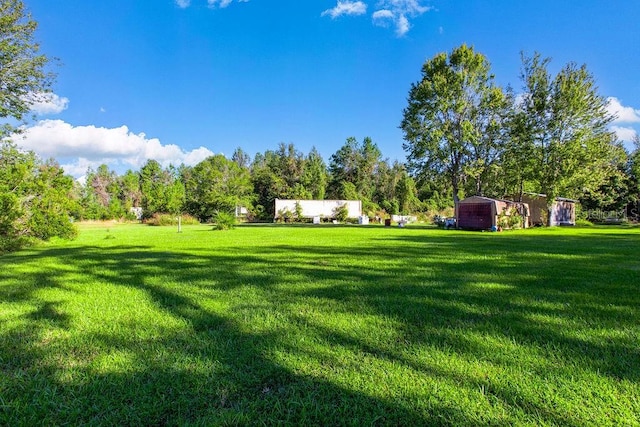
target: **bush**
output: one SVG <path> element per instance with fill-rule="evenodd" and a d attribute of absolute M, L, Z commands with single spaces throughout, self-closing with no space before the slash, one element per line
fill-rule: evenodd
<path fill-rule="evenodd" d="M 152 226 L 178 226 L 178 217 L 179 216 L 165 213 L 155 213 L 152 217 L 146 220 L 145 223 Z M 182 225 L 196 225 L 200 223 L 196 218 L 192 216 L 187 214 L 182 214 L 180 220 Z"/>
<path fill-rule="evenodd" d="M 289 223 L 293 221 L 294 217 L 294 213 L 289 210 L 289 209 L 285 207 L 285 208 L 278 210 L 277 214 L 276 221 L 280 223 L 285 222 Z"/>
<path fill-rule="evenodd" d="M 0 235 L 0 255 L 5 253 L 12 252 L 16 251 L 24 247 L 29 246 L 30 241 L 27 238 L 18 236 L 8 236 Z"/>
<path fill-rule="evenodd" d="M 295 220 L 301 223 L 304 218 L 303 215 L 303 209 L 301 203 L 298 201 L 296 201 L 295 206 Z"/>
<path fill-rule="evenodd" d="M 576 226 L 579 227 L 593 227 L 594 225 L 592 222 L 586 219 L 577 219 L 575 223 Z"/>
<path fill-rule="evenodd" d="M 335 208 L 334 211 L 335 218 L 340 222 L 344 222 L 347 220 L 349 212 L 346 203 Z"/>
<path fill-rule="evenodd" d="M 220 211 L 216 213 L 214 220 L 214 230 L 226 230 L 234 228 L 237 223 L 237 220 L 234 214 Z"/>
<path fill-rule="evenodd" d="M 523 222 L 523 218 L 518 212 L 516 208 L 510 208 L 498 216 L 498 226 L 504 229 L 518 229 L 522 228 Z"/>

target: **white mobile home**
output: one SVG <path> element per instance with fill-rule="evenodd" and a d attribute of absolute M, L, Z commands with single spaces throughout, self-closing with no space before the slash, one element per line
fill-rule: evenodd
<path fill-rule="evenodd" d="M 336 210 L 343 205 L 347 207 L 349 218 L 359 218 L 362 214 L 362 204 L 360 200 L 304 200 L 282 199 L 275 199 L 275 219 L 279 219 L 285 212 L 296 213 L 296 204 L 298 204 L 304 218 L 312 218 L 316 217 L 327 218 L 335 218 Z"/>

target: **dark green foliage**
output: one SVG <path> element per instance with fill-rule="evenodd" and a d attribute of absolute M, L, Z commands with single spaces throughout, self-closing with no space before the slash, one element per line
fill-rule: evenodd
<path fill-rule="evenodd" d="M 371 138 L 366 137 L 361 144 L 353 137 L 349 137 L 340 149 L 331 156 L 329 167 L 330 178 L 329 187 L 329 197 L 335 199 L 341 199 L 373 201 L 375 191 L 376 171 L 381 159 L 381 152 Z"/>
<path fill-rule="evenodd" d="M 183 173 L 186 191 L 186 210 L 201 221 L 205 222 L 213 220 L 218 212 L 234 212 L 237 206 L 252 207 L 252 201 L 250 173 L 246 168 L 239 166 L 237 162 L 228 159 L 222 155 L 216 155 L 207 158 L 191 169 L 187 173 Z"/>
<path fill-rule="evenodd" d="M 77 232 L 71 221 L 70 212 L 76 209 L 74 197 L 72 197 L 73 181 L 70 177 L 64 175 L 62 169 L 53 161 L 43 163 L 37 159 L 34 153 L 20 151 L 12 144 L 5 141 L 0 144 L 0 252 L 17 249 L 32 239 L 48 240 L 52 237 L 73 238 Z"/>
<path fill-rule="evenodd" d="M 545 194 L 550 204 L 557 197 L 580 197 L 586 190 L 596 194 L 608 177 L 615 175 L 620 151 L 614 135 L 608 128 L 613 119 L 607 111 L 607 100 L 598 94 L 594 79 L 585 66 L 572 63 L 565 65 L 555 77 L 550 75 L 548 68 L 550 59 L 536 54 L 531 57 L 523 56 L 522 79 L 525 93 L 512 118 L 512 141 L 504 157 L 513 160 L 509 172 L 517 174 L 519 178 L 511 181 L 520 181 L 520 192 L 529 182 L 534 192 Z"/>
<path fill-rule="evenodd" d="M 12 118 L 21 122 L 29 112 L 33 104 L 43 99 L 50 89 L 53 76 L 44 69 L 50 60 L 44 55 L 39 53 L 39 46 L 33 39 L 38 24 L 25 11 L 24 3 L 20 0 L 0 0 L 0 118 Z"/>
<path fill-rule="evenodd" d="M 226 230 L 233 229 L 237 224 L 237 220 L 234 214 L 228 212 L 222 211 L 217 211 L 213 219 L 214 223 L 214 230 Z"/>
<path fill-rule="evenodd" d="M 495 164 L 499 161 L 502 148 L 506 141 L 503 123 L 507 116 L 509 102 L 501 89 L 494 85 L 488 60 L 474 49 L 463 44 L 448 54 L 442 52 L 423 64 L 421 80 L 411 86 L 401 125 L 405 139 L 404 147 L 408 154 L 408 166 L 422 183 L 445 175 L 451 188 L 454 203 L 458 201 L 468 179 L 472 184 L 472 193 L 483 195 L 485 183 Z"/>
<path fill-rule="evenodd" d="M 185 214 L 179 215 L 179 216 L 171 214 L 163 213 L 156 213 L 150 219 L 145 220 L 145 224 L 153 226 L 176 226 L 180 223 L 182 225 L 196 225 L 201 223 L 197 219 L 189 215 Z"/>
<path fill-rule="evenodd" d="M 148 218 L 152 216 L 156 213 L 168 213 L 177 214 L 182 211 L 185 201 L 185 190 L 184 185 L 179 178 L 178 173 L 172 166 L 164 170 L 156 160 L 148 160 L 146 164 L 141 168 L 139 181 L 141 194 L 142 198 L 141 203 L 144 218 Z"/>
<path fill-rule="evenodd" d="M 335 218 L 340 222 L 344 222 L 348 219 L 348 215 L 349 213 L 348 208 L 346 204 L 343 204 L 335 208 L 334 213 Z"/>
<path fill-rule="evenodd" d="M 286 145 L 281 143 L 276 151 L 270 150 L 257 154 L 251 167 L 251 178 L 253 185 L 253 190 L 256 197 L 256 207 L 261 206 L 258 216 L 264 219 L 270 219 L 274 217 L 275 199 L 296 199 L 300 200 L 321 199 L 325 197 L 327 178 L 327 170 L 322 158 L 316 149 L 312 148 L 310 152 L 306 157 L 291 144 Z"/>

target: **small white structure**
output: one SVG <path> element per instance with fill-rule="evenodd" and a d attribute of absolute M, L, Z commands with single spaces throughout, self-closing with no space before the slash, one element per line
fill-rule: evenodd
<path fill-rule="evenodd" d="M 399 223 L 404 223 L 404 224 L 416 222 L 417 221 L 417 217 L 416 216 L 404 215 L 392 215 L 391 217 L 392 221 Z"/>
<path fill-rule="evenodd" d="M 331 218 L 335 218 L 336 210 L 342 206 L 346 206 L 348 213 L 348 218 L 359 218 L 362 214 L 362 204 L 360 200 L 304 200 L 282 199 L 275 199 L 275 219 L 279 219 L 285 211 L 294 214 L 300 209 L 303 218 L 313 218 L 318 217 Z"/>
<path fill-rule="evenodd" d="M 143 208 L 141 207 L 131 207 L 129 212 L 135 216 L 137 220 L 142 220 L 143 214 Z"/>

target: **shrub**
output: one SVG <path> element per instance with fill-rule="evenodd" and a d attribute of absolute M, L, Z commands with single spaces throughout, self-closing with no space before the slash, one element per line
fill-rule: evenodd
<path fill-rule="evenodd" d="M 282 221 L 289 223 L 290 221 L 291 223 L 294 218 L 294 213 L 289 210 L 289 209 L 285 207 L 277 212 L 277 214 L 276 221 L 281 223 Z"/>
<path fill-rule="evenodd" d="M 521 229 L 523 222 L 523 218 L 518 212 L 516 208 L 511 208 L 506 210 L 498 216 L 498 226 L 504 229 Z"/>
<path fill-rule="evenodd" d="M 30 240 L 24 237 L 20 236 L 6 236 L 0 234 L 0 255 L 5 253 L 12 252 L 16 251 L 24 247 L 29 246 Z"/>
<path fill-rule="evenodd" d="M 575 223 L 576 226 L 579 227 L 593 227 L 594 225 L 592 222 L 586 219 L 577 219 Z"/>
<path fill-rule="evenodd" d="M 303 209 L 301 203 L 298 201 L 296 201 L 295 206 L 295 219 L 300 222 L 304 219 L 303 216 Z"/>
<path fill-rule="evenodd" d="M 234 214 L 228 213 L 229 212 L 218 211 L 214 218 L 214 230 L 226 230 L 234 228 L 237 223 L 237 220 Z"/>
<path fill-rule="evenodd" d="M 340 222 L 344 222 L 347 220 L 348 216 L 348 208 L 346 204 L 344 204 L 335 208 L 334 211 L 335 218 Z"/>
<path fill-rule="evenodd" d="M 146 220 L 145 223 L 152 226 L 178 226 L 178 216 L 166 213 L 155 213 L 152 217 Z M 200 223 L 196 218 L 192 216 L 187 214 L 180 215 L 180 220 L 182 225 L 196 225 Z"/>

